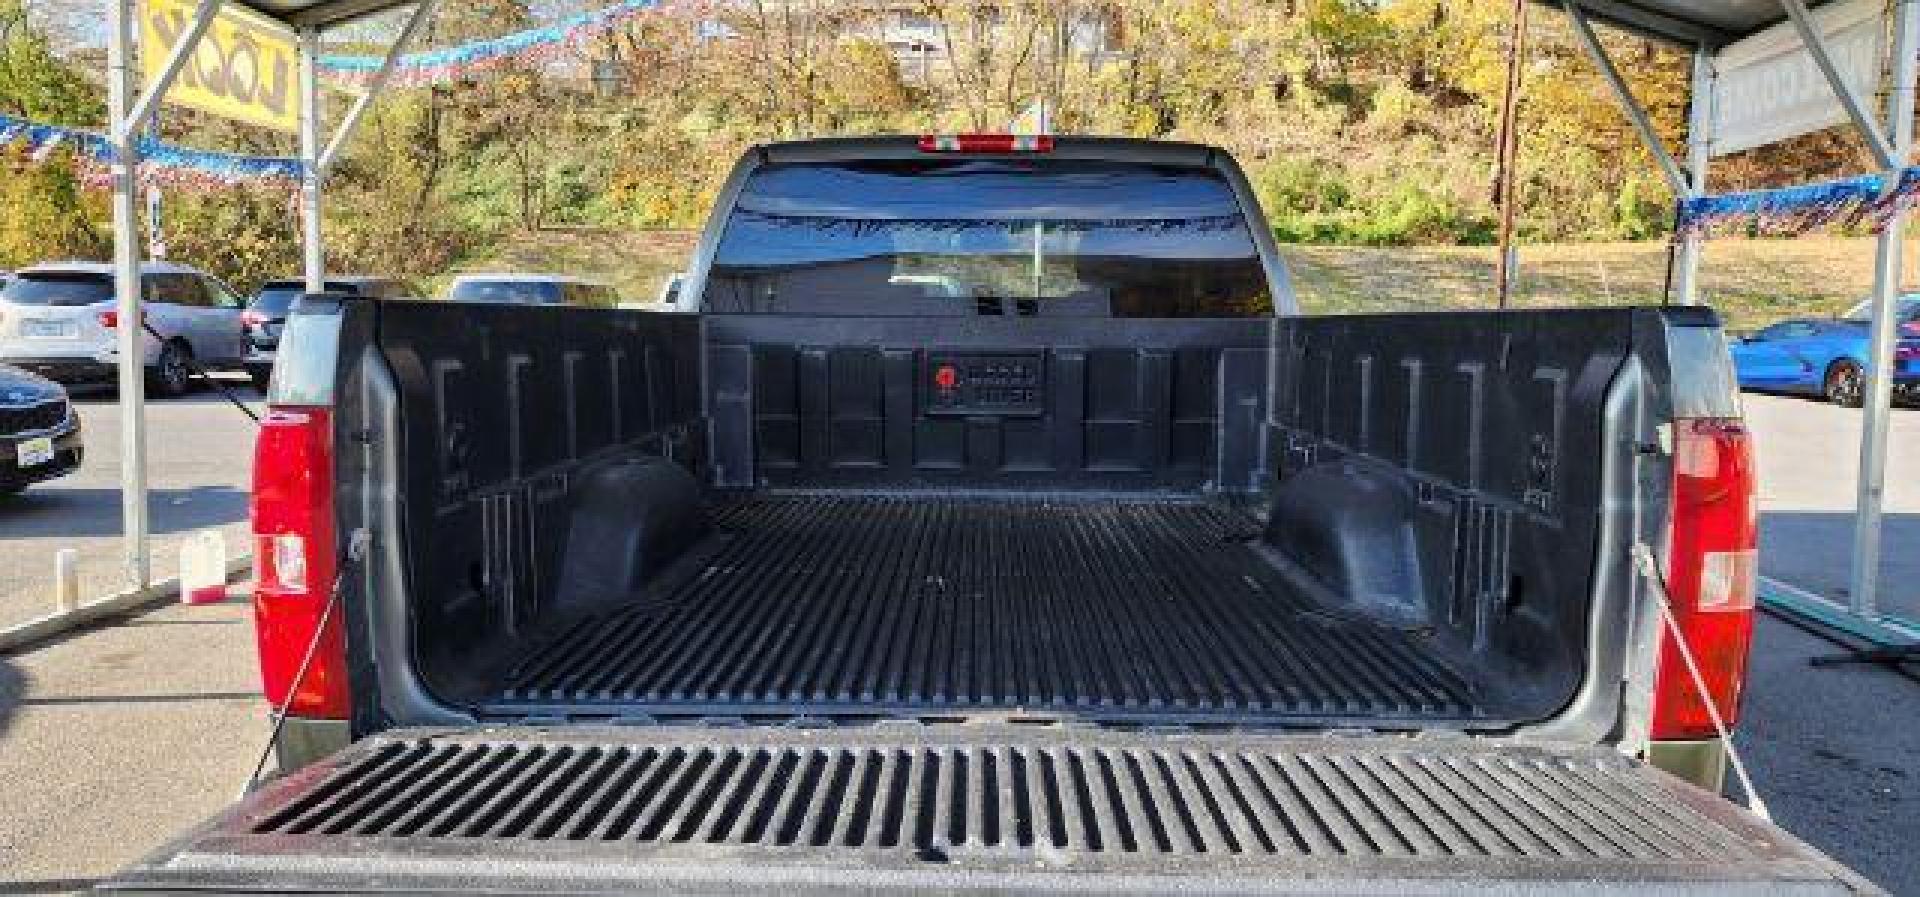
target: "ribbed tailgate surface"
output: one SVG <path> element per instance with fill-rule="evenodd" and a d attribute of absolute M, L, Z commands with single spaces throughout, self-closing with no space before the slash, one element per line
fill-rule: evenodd
<path fill-rule="evenodd" d="M 1165 880 L 1158 875 L 1200 876 L 1202 888 L 1277 888 L 1308 873 L 1321 882 L 1520 879 L 1577 882 L 1765 882 L 1769 888 L 1832 883 L 1832 868 L 1731 806 L 1607 751 L 1357 738 L 1280 739 L 994 729 L 995 737 L 953 737 L 974 727 L 907 728 L 900 732 L 682 729 L 558 732 L 517 737 L 384 737 L 361 744 L 331 763 L 281 783 L 127 881 L 237 875 L 282 886 L 346 886 L 366 874 L 389 886 L 619 887 L 721 882 L 745 886 L 910 884 L 1054 886 Z"/>

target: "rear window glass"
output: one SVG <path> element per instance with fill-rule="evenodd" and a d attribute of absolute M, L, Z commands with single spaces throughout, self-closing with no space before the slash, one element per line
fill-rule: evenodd
<path fill-rule="evenodd" d="M 704 296 L 704 307 L 713 312 L 875 315 L 1018 315 L 1152 318 L 1260 316 L 1272 313 L 1272 301 L 1255 242 L 1237 198 L 1224 178 L 1213 169 L 1039 157 L 1028 159 L 923 159 L 777 164 L 753 173 L 728 219 Z"/>
<path fill-rule="evenodd" d="M 553 282 L 490 280 L 468 280 L 457 283 L 447 297 L 454 301 L 511 304 L 559 304 L 561 300 L 560 285 Z"/>
<path fill-rule="evenodd" d="M 0 289 L 0 300 L 19 305 L 50 306 L 84 306 L 114 299 L 112 279 L 101 275 L 24 274 L 7 281 L 5 287 Z"/>

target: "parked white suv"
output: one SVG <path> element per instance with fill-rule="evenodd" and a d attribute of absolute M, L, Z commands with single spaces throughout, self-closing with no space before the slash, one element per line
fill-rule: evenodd
<path fill-rule="evenodd" d="M 44 264 L 20 270 L 0 290 L 0 360 L 63 382 L 112 379 L 118 361 L 116 329 L 119 324 L 114 295 L 112 266 L 102 263 L 66 262 Z M 147 263 L 141 273 L 146 321 L 159 336 L 146 334 L 144 356 L 150 390 L 159 395 L 180 395 L 191 386 L 189 359 L 210 370 L 239 367 L 247 347 L 241 317 L 245 301 L 217 278 L 189 267 L 165 263 Z"/>

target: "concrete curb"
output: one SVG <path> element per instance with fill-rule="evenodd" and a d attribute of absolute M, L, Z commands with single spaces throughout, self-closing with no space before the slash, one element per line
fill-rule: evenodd
<path fill-rule="evenodd" d="M 6 653 L 32 646 L 69 631 L 107 617 L 144 609 L 178 599 L 179 585 L 177 578 L 169 578 L 142 589 L 123 592 L 83 604 L 71 612 L 57 613 L 5 628 L 0 630 L 0 653 Z M 228 580 L 251 569 L 251 555 L 243 555 L 228 560 Z"/>

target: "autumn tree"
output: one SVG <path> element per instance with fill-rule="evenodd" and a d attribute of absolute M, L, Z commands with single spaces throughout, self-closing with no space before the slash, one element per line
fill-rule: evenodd
<path fill-rule="evenodd" d="M 22 0 L 0 0 L 0 112 L 44 123 L 71 125 L 92 125 L 105 116 L 104 98 L 75 65 L 55 54 L 48 34 L 34 25 Z"/>
<path fill-rule="evenodd" d="M 104 203 L 85 195 L 77 178 L 70 148 L 43 148 L 39 158 L 31 157 L 26 146 L 0 147 L 0 268 L 14 267 L 50 258 L 96 256 L 104 252 L 102 231 L 92 222 L 104 214 Z M 45 124 L 90 125 L 105 113 L 101 97 L 76 66 L 56 54 L 47 34 L 30 20 L 20 0 L 0 0 L 0 112 Z"/>

